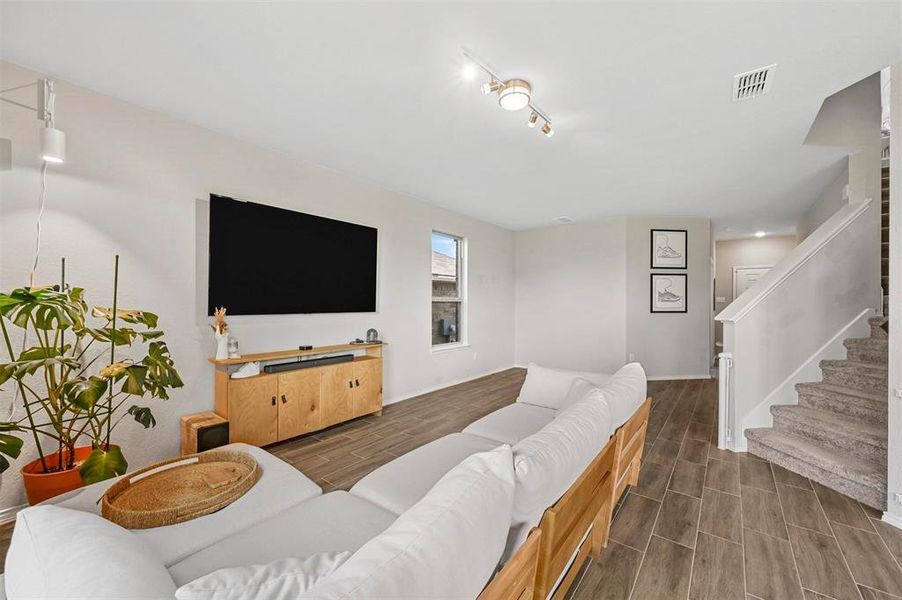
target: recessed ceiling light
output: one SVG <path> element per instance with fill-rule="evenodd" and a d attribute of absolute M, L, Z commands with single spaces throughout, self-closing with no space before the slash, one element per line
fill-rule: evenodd
<path fill-rule="evenodd" d="M 478 73 L 478 68 L 472 63 L 466 63 L 463 68 L 461 74 L 462 78 L 467 81 L 472 81 L 476 77 Z"/>
<path fill-rule="evenodd" d="M 509 111 L 517 111 L 522 109 L 529 105 L 530 100 L 531 88 L 528 82 L 520 79 L 513 79 L 505 82 L 499 92 L 499 103 L 502 108 Z"/>
<path fill-rule="evenodd" d="M 757 238 L 760 238 L 765 237 L 766 233 L 767 232 L 762 231 L 758 231 L 753 235 Z"/>
<path fill-rule="evenodd" d="M 552 219 L 553 222 L 560 225 L 571 224 L 575 222 L 575 220 L 568 216 L 560 216 Z"/>

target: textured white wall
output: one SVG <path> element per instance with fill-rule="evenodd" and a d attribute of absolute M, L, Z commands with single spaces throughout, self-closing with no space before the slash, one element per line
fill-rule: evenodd
<path fill-rule="evenodd" d="M 844 197 L 844 190 L 849 181 L 849 171 L 847 167 L 834 179 L 815 200 L 802 216 L 796 229 L 798 241 L 803 240 L 843 206 L 848 203 L 848 199 Z M 843 159 L 842 163 L 847 163 L 849 159 Z"/>
<path fill-rule="evenodd" d="M 87 288 L 90 302 L 108 303 L 114 253 L 122 256 L 120 305 L 157 311 L 186 386 L 167 403 L 151 402 L 159 425 L 149 433 L 127 424 L 118 437 L 133 467 L 178 453 L 178 415 L 212 409 L 213 371 L 206 359 L 214 350 L 207 319 L 197 312 L 198 274 L 204 267 L 195 260 L 198 200 L 204 200 L 213 192 L 367 225 L 379 228 L 379 313 L 248 317 L 229 319 L 244 352 L 344 342 L 364 334 L 367 327 L 376 327 L 390 344 L 385 351 L 385 399 L 390 402 L 459 380 L 509 367 L 513 364 L 513 234 L 507 230 L 429 205 L 357 178 L 297 160 L 74 86 L 58 83 L 57 118 L 68 137 L 68 162 L 50 171 L 39 282 L 56 282 L 60 256 L 67 257 L 69 281 Z M 32 113 L 3 104 L 0 114 L 3 136 L 14 140 L 15 170 L 0 173 L 0 289 L 10 289 L 26 282 L 33 242 L 38 190 L 38 122 Z M 439 354 L 430 353 L 430 232 L 434 228 L 467 237 L 469 253 L 469 348 Z M 0 481 L 0 509 L 24 502 L 16 467 L 6 472 Z M 0 62 L 0 77 L 4 88 L 32 81 L 38 74 Z M 305 248 L 299 239 L 300 250 L 308 260 L 329 249 Z M 0 408 L 8 405 L 11 394 L 0 391 Z M 29 447 L 18 466 L 35 454 Z"/>
<path fill-rule="evenodd" d="M 707 377 L 709 372 L 712 284 L 710 221 L 706 219 L 638 218 L 629 217 L 597 220 L 569 225 L 516 232 L 516 355 L 518 365 L 533 362 L 564 368 L 598 371 L 617 369 L 632 355 L 642 363 L 650 377 Z M 689 263 L 687 272 L 689 305 L 687 314 L 651 314 L 649 290 L 650 228 L 689 229 Z"/>
<path fill-rule="evenodd" d="M 626 311 L 627 333 L 627 355 L 632 354 L 642 363 L 650 377 L 658 378 L 683 377 L 708 377 L 710 372 L 713 283 L 712 249 L 710 220 L 698 218 L 665 218 L 643 217 L 627 219 L 627 296 Z M 652 229 L 684 229 L 688 231 L 688 270 L 650 270 L 650 231 Z M 652 272 L 687 273 L 688 313 L 650 313 L 650 276 Z"/>
<path fill-rule="evenodd" d="M 625 359 L 626 324 L 624 319 L 626 294 L 625 229 L 626 218 L 612 218 L 581 223 L 516 232 L 516 364 L 525 365 L 531 362 L 554 367 L 592 371 L 611 372 L 622 366 Z"/>

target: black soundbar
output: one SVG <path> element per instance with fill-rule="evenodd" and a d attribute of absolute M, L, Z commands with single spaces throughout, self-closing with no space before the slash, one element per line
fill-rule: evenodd
<path fill-rule="evenodd" d="M 263 368 L 264 372 L 269 373 L 275 373 L 315 367 L 333 364 L 353 361 L 354 354 L 346 354 L 344 355 L 330 356 L 326 357 L 296 361 L 266 365 Z"/>

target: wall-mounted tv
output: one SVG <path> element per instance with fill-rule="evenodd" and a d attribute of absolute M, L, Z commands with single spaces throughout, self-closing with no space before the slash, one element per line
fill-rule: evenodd
<path fill-rule="evenodd" d="M 215 307 L 226 307 L 229 315 L 371 312 L 376 310 L 377 255 L 377 229 L 365 226 L 210 194 L 208 314 L 212 315 Z"/>

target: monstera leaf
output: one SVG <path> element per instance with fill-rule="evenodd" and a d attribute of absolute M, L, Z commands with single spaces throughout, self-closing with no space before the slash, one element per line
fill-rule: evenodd
<path fill-rule="evenodd" d="M 0 315 L 7 318 L 20 328 L 26 328 L 30 321 L 36 329 L 45 331 L 64 330 L 70 328 L 82 328 L 84 323 L 85 308 L 80 287 L 64 293 L 51 288 L 18 288 L 7 294 L 0 294 Z"/>
<path fill-rule="evenodd" d="M 108 381 L 102 377 L 92 376 L 88 378 L 80 377 L 66 382 L 62 387 L 63 396 L 70 405 L 82 410 L 89 410 L 101 399 L 108 389 Z"/>
<path fill-rule="evenodd" d="M 132 415 L 135 421 L 142 425 L 146 429 L 155 427 L 156 423 L 155 419 L 150 408 L 133 405 L 128 410 L 128 414 Z"/>
<path fill-rule="evenodd" d="M 166 343 L 162 341 L 156 341 L 149 344 L 147 356 L 142 360 L 142 364 L 147 368 L 146 378 L 144 384 L 146 390 L 154 397 L 165 400 L 169 398 L 166 389 L 183 387 L 183 382 L 175 368 Z"/>
<path fill-rule="evenodd" d="M 7 470 L 10 464 L 6 457 L 16 459 L 20 455 L 23 444 L 23 440 L 15 436 L 4 433 L 0 433 L 0 472 Z M 15 427 L 13 424 L 3 424 L 10 428 Z"/>
<path fill-rule="evenodd" d="M 116 319 L 126 323 L 143 325 L 150 329 L 156 328 L 158 321 L 158 315 L 145 311 L 121 309 L 116 309 Z M 93 308 L 92 312 L 93 316 L 104 318 L 108 321 L 112 321 L 113 312 L 112 308 L 102 307 L 97 306 Z"/>
<path fill-rule="evenodd" d="M 128 463 L 121 450 L 118 446 L 111 446 L 106 450 L 99 448 L 95 448 L 79 469 L 80 474 L 83 481 L 86 485 L 99 482 L 124 474 L 128 468 Z"/>

